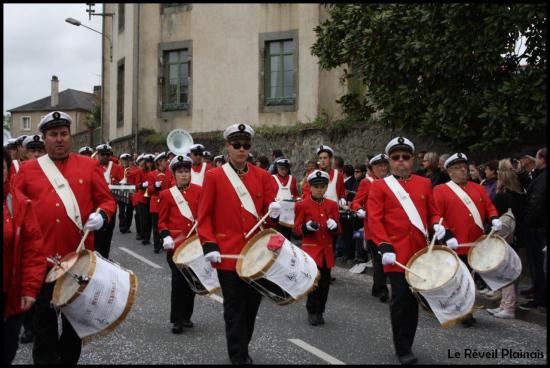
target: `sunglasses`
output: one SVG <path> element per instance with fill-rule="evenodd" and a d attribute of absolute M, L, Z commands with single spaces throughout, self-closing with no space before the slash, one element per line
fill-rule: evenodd
<path fill-rule="evenodd" d="M 398 154 L 390 156 L 391 160 L 395 161 L 399 161 L 401 159 L 405 161 L 407 161 L 411 159 L 413 157 L 409 154 Z"/>
<path fill-rule="evenodd" d="M 239 143 L 231 143 L 231 146 L 235 149 L 240 149 L 241 147 L 245 149 L 245 150 L 249 150 L 251 148 L 251 144 L 249 143 L 243 143 L 245 144 Z"/>

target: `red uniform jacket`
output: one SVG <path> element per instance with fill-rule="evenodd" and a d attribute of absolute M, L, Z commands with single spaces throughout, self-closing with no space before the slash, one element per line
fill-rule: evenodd
<path fill-rule="evenodd" d="M 343 175 L 341 170 L 338 171 L 338 176 L 336 184 L 336 191 L 338 198 L 338 199 L 346 197 L 344 185 L 344 180 Z M 309 184 L 306 179 L 302 191 L 302 197 L 304 198 L 309 197 L 311 196 L 311 192 Z M 329 177 L 331 182 L 334 176 L 335 170 L 336 169 L 331 169 L 329 172 Z"/>
<path fill-rule="evenodd" d="M 4 313 L 5 317 L 21 313 L 21 296 L 28 296 L 36 298 L 43 282 L 47 266 L 46 256 L 47 256 L 40 227 L 34 212 L 32 202 L 16 189 L 12 189 L 13 222 L 9 220 L 9 216 L 4 212 L 4 249 L 10 246 L 9 252 L 4 252 L 3 257 L 4 274 L 7 296 Z M 6 236 L 10 238 L 8 242 Z"/>
<path fill-rule="evenodd" d="M 319 268 L 322 268 L 324 259 L 328 268 L 334 267 L 333 240 L 333 236 L 341 232 L 341 227 L 339 220 L 338 204 L 330 199 L 324 198 L 320 203 L 313 200 L 311 196 L 307 196 L 301 201 L 297 202 L 295 206 L 295 217 L 294 230 L 297 236 L 302 236 L 302 249 L 314 259 Z M 321 226 L 318 231 L 306 234 L 301 226 L 311 220 L 316 222 Z M 326 223 L 330 217 L 337 222 L 338 228 L 334 231 L 329 230 Z"/>
<path fill-rule="evenodd" d="M 206 172 L 199 203 L 198 216 L 198 235 L 206 253 L 219 248 L 220 254 L 239 254 L 247 242 L 254 234 L 245 240 L 245 235 L 259 221 L 253 215 L 243 208 L 240 200 L 221 166 Z M 273 188 L 271 175 L 267 171 L 248 163 L 248 172 L 241 178 L 251 196 L 260 219 L 267 212 L 269 204 L 274 201 L 275 194 Z M 237 260 L 223 258 L 221 263 L 212 263 L 213 267 L 225 270 L 235 270 Z"/>
<path fill-rule="evenodd" d="M 159 215 L 158 227 L 161 238 L 169 235 L 174 239 L 182 233 L 185 237 L 193 227 L 193 222 L 183 216 L 180 211 L 169 189 L 165 189 L 160 192 Z M 187 201 L 192 214 L 195 219 L 197 218 L 199 196 L 201 192 L 201 187 L 191 183 L 186 190 L 180 190 L 185 200 Z M 176 243 L 174 249 L 170 252 L 174 251 L 182 245 L 183 241 Z"/>
<path fill-rule="evenodd" d="M 83 234 L 68 216 L 65 210 L 64 205 L 36 160 L 31 160 L 21 168 L 20 172 L 15 177 L 13 185 L 17 188 L 33 202 L 35 214 L 40 224 L 48 256 L 53 256 L 57 253 L 62 256 L 77 249 Z M 83 226 L 91 213 L 95 212 L 98 207 L 102 209 L 109 220 L 116 210 L 116 203 L 109 190 L 103 175 L 99 162 L 88 157 L 70 152 L 68 159 L 62 162 L 54 161 L 57 167 L 67 180 L 78 202 Z M 94 250 L 93 234 L 91 233 L 86 240 L 85 245 L 86 249 Z"/>
<path fill-rule="evenodd" d="M 138 203 L 146 203 L 146 199 L 144 197 L 145 190 L 141 188 L 141 184 L 146 180 L 142 178 L 145 173 L 138 167 L 133 167 L 129 170 L 127 179 L 128 183 L 136 186 L 135 192 L 131 195 L 132 204 L 135 208 Z"/>
<path fill-rule="evenodd" d="M 400 203 L 384 180 L 380 179 L 373 182 L 370 189 L 367 203 L 368 223 L 371 240 L 379 247 L 382 243 L 391 244 L 396 254 L 397 261 L 405 265 L 416 252 L 427 245 L 427 240 L 423 233 L 412 224 Z M 440 217 L 435 206 L 432 196 L 431 180 L 413 174 L 409 180 L 398 180 L 410 196 L 427 230 L 431 231 L 434 223 L 438 222 Z M 398 266 L 384 266 L 384 272 L 405 272 Z"/>
<path fill-rule="evenodd" d="M 297 186 L 296 178 L 292 175 L 292 181 L 290 185 L 290 192 L 293 198 L 295 198 L 299 197 Z M 288 182 L 290 176 L 288 175 L 284 178 L 277 174 L 277 177 L 283 186 L 287 186 Z M 277 195 L 279 189 L 279 185 L 278 184 L 272 176 L 272 180 L 274 188 L 273 190 L 274 190 L 275 195 Z"/>
<path fill-rule="evenodd" d="M 367 202 L 370 189 L 372 184 L 369 179 L 365 178 L 360 181 L 358 189 L 353 201 L 350 205 L 350 208 L 355 211 L 356 211 L 362 208 L 367 212 Z M 364 228 L 365 240 L 371 240 L 368 227 L 368 213 L 367 216 L 363 219 L 364 223 Z"/>
<path fill-rule="evenodd" d="M 111 184 L 118 184 L 124 177 L 124 169 L 119 165 L 114 162 L 113 161 L 112 167 L 110 173 Z M 103 172 L 106 172 L 108 167 L 108 164 L 104 166 L 100 165 L 103 170 Z"/>
<path fill-rule="evenodd" d="M 154 170 L 150 172 L 147 177 L 148 185 L 148 193 L 150 197 L 150 205 L 149 207 L 150 213 L 159 213 L 159 194 L 162 190 L 169 189 L 172 185 L 171 186 L 173 176 L 170 170 L 166 169 L 163 173 L 158 170 Z M 161 188 L 156 188 L 155 183 L 157 181 L 161 181 Z"/>
<path fill-rule="evenodd" d="M 485 232 L 475 223 L 472 215 L 466 206 L 452 190 L 445 183 L 434 187 L 433 192 L 433 196 L 438 212 L 444 219 L 444 223 L 448 229 L 452 231 L 459 244 L 464 243 L 473 242 L 479 238 Z M 498 217 L 498 212 L 487 194 L 486 190 L 481 185 L 468 181 L 466 185 L 461 187 L 469 196 L 475 204 L 478 210 L 483 223 L 487 220 L 493 217 Z M 466 255 L 470 248 L 466 247 L 459 247 L 455 252 L 460 255 Z"/>

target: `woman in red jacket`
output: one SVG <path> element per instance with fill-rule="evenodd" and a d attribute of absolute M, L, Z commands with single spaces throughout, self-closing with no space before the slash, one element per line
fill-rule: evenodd
<path fill-rule="evenodd" d="M 310 194 L 304 197 L 302 201 L 296 203 L 295 212 L 295 231 L 298 236 L 303 236 L 302 243 L 302 249 L 314 259 L 321 274 L 318 287 L 308 295 L 306 306 L 308 313 L 308 321 L 312 325 L 324 324 L 323 314 L 325 309 L 330 283 L 330 272 L 334 264 L 333 244 L 334 238 L 341 230 L 339 219 L 338 204 L 334 201 L 324 197 L 329 183 L 329 174 L 323 171 L 315 170 L 307 178 L 311 190 Z"/>
<path fill-rule="evenodd" d="M 172 332 L 177 335 L 183 332 L 183 327 L 190 328 L 194 325 L 190 319 L 193 312 L 195 294 L 187 283 L 184 277 L 172 259 L 175 250 L 182 245 L 183 240 L 175 244 L 174 238 L 180 234 L 187 235 L 191 229 L 197 216 L 198 202 L 201 187 L 191 183 L 191 166 L 193 161 L 187 156 L 178 155 L 171 160 L 170 165 L 176 183 L 175 187 L 161 191 L 159 195 L 159 212 L 158 227 L 160 236 L 163 240 L 163 247 L 167 252 L 167 260 L 172 273 L 171 292 L 171 303 L 170 322 L 173 323 Z M 185 201 L 176 200 L 180 195 Z"/>
<path fill-rule="evenodd" d="M 42 241 L 42 234 L 32 208 L 32 202 L 20 192 L 11 187 L 11 178 L 9 174 L 11 166 L 11 158 L 4 147 L 3 162 L 3 298 L 4 330 L 3 359 L 3 365 L 10 365 L 14 358 L 18 347 L 18 339 L 24 312 L 31 308 L 36 299 L 44 278 L 46 267 L 46 253 Z"/>

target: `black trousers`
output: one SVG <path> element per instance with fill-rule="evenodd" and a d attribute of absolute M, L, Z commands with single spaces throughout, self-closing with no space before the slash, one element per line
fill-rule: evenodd
<path fill-rule="evenodd" d="M 171 271 L 171 298 L 170 321 L 172 323 L 181 323 L 185 321 L 190 321 L 193 312 L 194 306 L 195 293 L 191 289 L 181 272 L 175 264 L 172 259 L 174 252 L 167 252 L 167 261 Z"/>
<path fill-rule="evenodd" d="M 329 291 L 331 274 L 331 269 L 327 267 L 325 259 L 323 262 L 323 267 L 319 268 L 318 266 L 321 276 L 317 288 L 313 291 L 309 293 L 307 298 L 306 307 L 308 313 L 320 313 L 320 314 L 324 313 Z"/>
<path fill-rule="evenodd" d="M 3 323 L 3 348 L 2 361 L 3 365 L 11 365 L 18 349 L 19 343 L 19 335 L 23 319 L 23 313 L 4 318 Z M 7 299 L 7 294 L 3 292 L 2 295 L 2 311 L 4 312 Z"/>
<path fill-rule="evenodd" d="M 527 261 L 530 274 L 534 289 L 534 299 L 538 306 L 547 306 L 547 287 L 546 276 L 544 270 L 544 261 L 545 259 L 543 249 L 547 242 L 547 237 L 546 230 L 531 227 L 526 229 L 525 234 Z"/>
<path fill-rule="evenodd" d="M 158 228 L 158 220 L 159 214 L 157 213 L 151 213 L 151 218 L 153 234 L 154 249 L 156 250 L 160 250 L 163 248 L 162 245 L 162 240 L 159 233 Z"/>
<path fill-rule="evenodd" d="M 290 228 L 279 224 L 276 226 L 276 230 L 284 236 L 287 240 L 292 241 L 292 232 L 293 232 L 292 228 Z"/>
<path fill-rule="evenodd" d="M 355 259 L 355 242 L 353 238 L 353 222 L 348 219 L 344 219 L 346 220 L 342 220 L 342 233 L 343 251 L 343 255 L 347 260 L 351 260 Z"/>
<path fill-rule="evenodd" d="M 397 355 L 402 356 L 411 353 L 411 349 L 413 344 L 418 322 L 418 304 L 417 300 L 411 291 L 403 273 L 397 272 L 390 272 L 386 274 L 390 278 L 391 290 L 390 313 L 394 346 Z"/>
<path fill-rule="evenodd" d="M 138 209 L 140 214 L 141 230 L 141 236 L 142 240 L 150 240 L 151 235 L 152 225 L 151 216 L 149 210 L 149 198 L 146 203 L 138 203 Z"/>
<path fill-rule="evenodd" d="M 34 316 L 34 303 L 33 305 L 30 309 L 23 313 L 23 317 L 22 324 L 25 331 L 31 331 L 32 333 L 32 328 Z"/>
<path fill-rule="evenodd" d="M 386 274 L 384 273 L 383 266 L 381 262 L 381 256 L 378 252 L 378 248 L 373 241 L 367 239 L 367 246 L 370 252 L 372 258 L 373 268 L 373 280 L 372 295 L 377 296 L 388 295 L 389 293 L 386 282 Z"/>
<path fill-rule="evenodd" d="M 71 325 L 66 318 L 62 315 L 62 334 L 58 338 L 58 329 L 57 316 L 56 312 L 50 303 L 52 296 L 55 283 L 46 283 L 44 282 L 35 303 L 34 331 L 35 337 L 32 354 L 34 365 L 51 364 L 76 365 L 80 357 L 82 342 Z"/>
<path fill-rule="evenodd" d="M 131 226 L 132 220 L 133 211 L 133 207 L 130 201 L 127 203 L 120 201 L 118 201 L 119 215 L 119 231 L 121 232 L 125 232 L 129 230 Z"/>
<path fill-rule="evenodd" d="M 135 208 L 134 216 L 136 227 L 136 240 L 140 240 L 141 238 L 142 231 L 141 222 L 141 217 L 139 209 L 139 204 L 132 208 Z"/>
<path fill-rule="evenodd" d="M 94 232 L 94 242 L 95 250 L 105 258 L 108 259 L 109 254 L 116 220 L 116 211 L 111 217 L 111 219 L 106 227 L 103 228 Z"/>
<path fill-rule="evenodd" d="M 255 289 L 239 277 L 235 271 L 217 270 L 218 276 L 222 291 L 223 297 L 224 318 L 226 330 L 226 334 L 228 353 L 231 360 L 244 360 L 248 355 L 248 346 L 252 338 L 256 316 L 261 302 L 261 294 Z"/>

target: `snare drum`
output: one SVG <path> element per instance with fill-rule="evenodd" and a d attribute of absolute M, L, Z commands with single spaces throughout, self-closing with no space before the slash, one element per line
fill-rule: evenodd
<path fill-rule="evenodd" d="M 516 280 L 520 275 L 522 270 L 522 266 L 520 258 L 510 245 L 500 236 L 495 234 L 489 238 L 483 234 L 476 242 L 476 245 L 471 248 L 468 254 L 468 262 L 474 271 L 478 273 L 487 284 L 491 290 L 498 290 L 508 285 Z"/>
<path fill-rule="evenodd" d="M 475 300 L 475 285 L 472 277 L 467 267 L 452 250 L 443 246 L 434 246 L 431 253 L 428 252 L 428 247 L 424 248 L 416 253 L 409 261 L 407 265 L 412 271 L 425 279 L 425 281 L 405 270 L 405 276 L 414 293 L 420 294 L 428 304 L 432 312 L 444 328 L 452 326 L 472 312 Z"/>
<path fill-rule="evenodd" d="M 99 253 L 88 250 L 84 250 L 77 255 L 76 262 L 56 282 L 53 292 L 52 302 L 54 306 L 59 307 L 78 335 L 83 340 L 84 344 L 88 343 L 91 339 L 105 335 L 114 330 L 125 318 L 129 312 L 134 302 L 137 290 L 137 278 L 134 273 L 102 257 Z M 89 281 L 79 283 L 73 275 L 87 277 Z M 67 256 L 74 258 L 74 253 Z"/>
<path fill-rule="evenodd" d="M 263 295 L 279 305 L 286 305 L 301 299 L 316 288 L 320 277 L 315 261 L 305 252 L 293 244 L 280 233 L 272 229 L 265 229 L 250 239 L 239 254 L 243 257 L 237 260 L 236 270 L 240 278 L 246 281 Z M 283 244 L 275 253 L 266 246 L 271 242 L 278 242 Z"/>
<path fill-rule="evenodd" d="M 184 277 L 191 289 L 197 294 L 202 295 L 213 293 L 219 290 L 220 286 L 216 271 L 211 264 L 204 259 L 203 250 L 198 235 L 196 234 L 184 240 L 182 245 L 175 250 L 172 259 Z"/>

